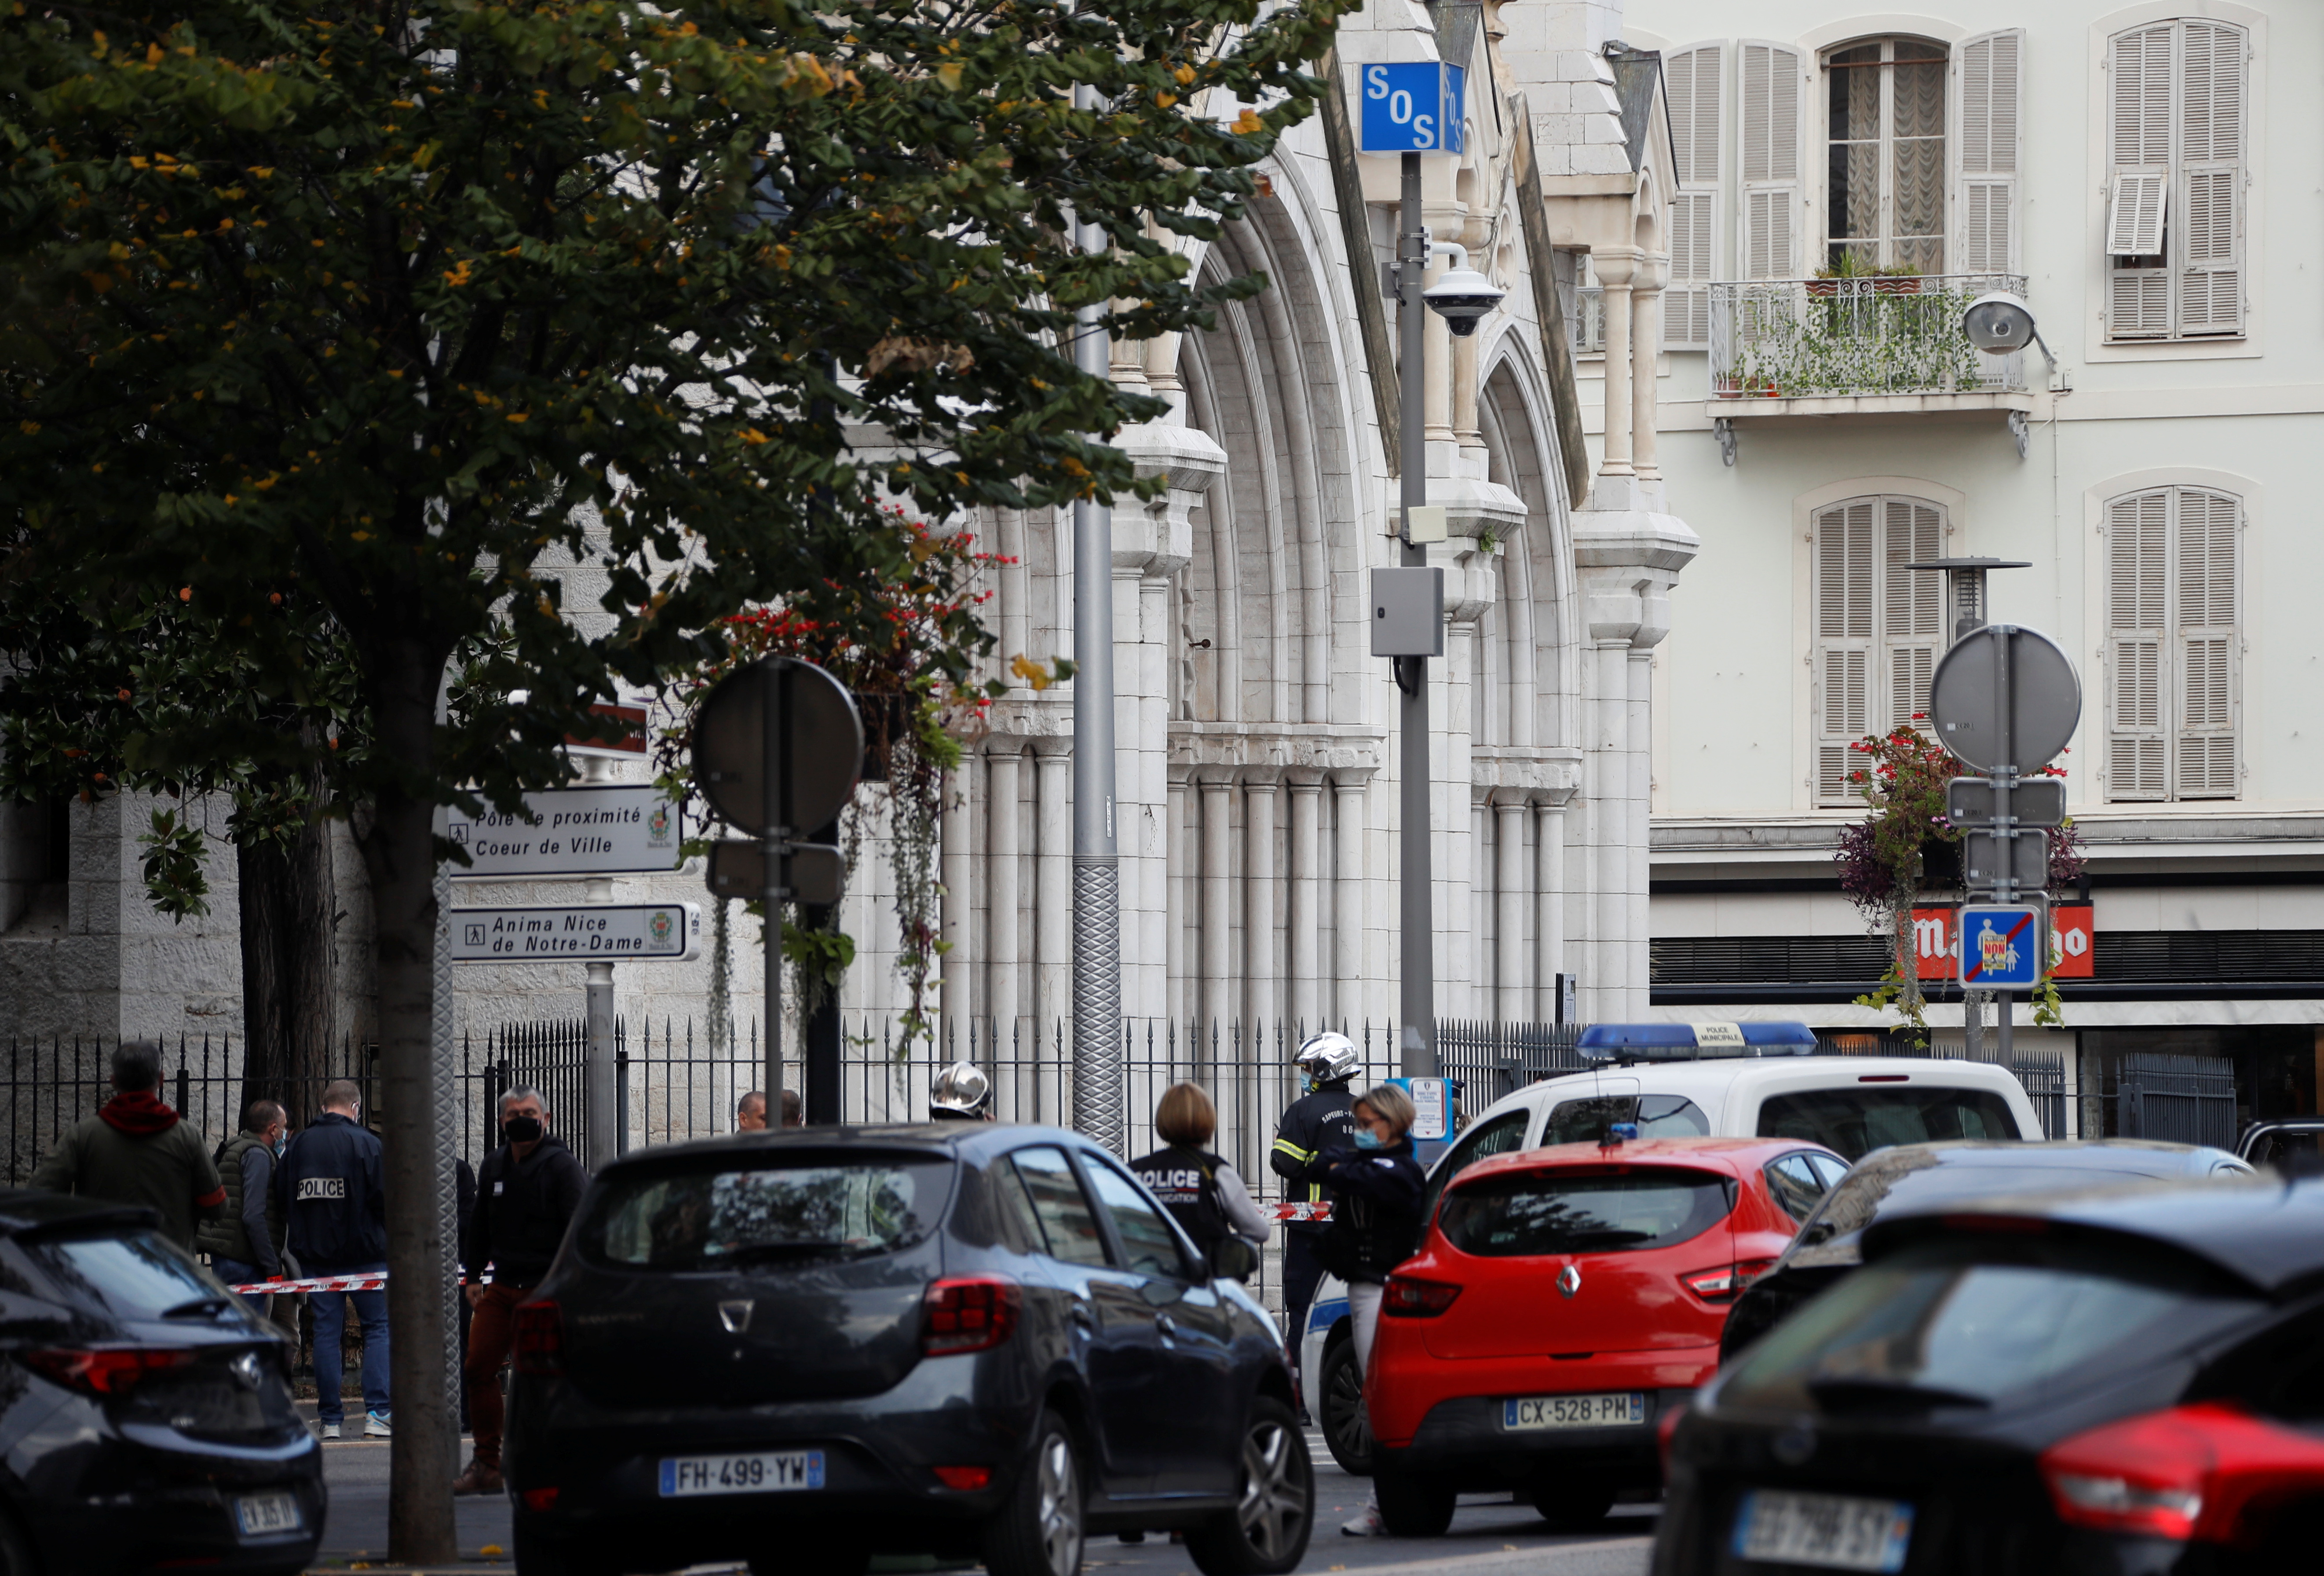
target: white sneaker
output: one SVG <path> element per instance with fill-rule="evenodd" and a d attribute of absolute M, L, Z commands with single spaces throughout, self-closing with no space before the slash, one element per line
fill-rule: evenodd
<path fill-rule="evenodd" d="M 368 1438 L 383 1438 L 392 1436 L 392 1425 L 389 1415 L 374 1411 L 367 1414 L 364 1430 L 364 1436 Z"/>
<path fill-rule="evenodd" d="M 1341 1529 L 1343 1535 L 1364 1537 L 1386 1537 L 1388 1534 L 1380 1516 L 1376 1504 L 1368 1503 L 1358 1516 L 1343 1524 Z"/>
<path fill-rule="evenodd" d="M 337 1423 L 326 1423 L 321 1424 L 320 1437 L 325 1441 L 338 1441 L 341 1437 L 341 1425 Z"/>

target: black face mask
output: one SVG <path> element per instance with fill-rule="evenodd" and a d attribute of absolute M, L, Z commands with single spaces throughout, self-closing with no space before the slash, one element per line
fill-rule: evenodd
<path fill-rule="evenodd" d="M 541 1120 L 537 1117 L 521 1115 L 508 1118 L 502 1126 L 504 1136 L 510 1142 L 521 1144 L 535 1142 L 542 1138 L 545 1130 Z"/>

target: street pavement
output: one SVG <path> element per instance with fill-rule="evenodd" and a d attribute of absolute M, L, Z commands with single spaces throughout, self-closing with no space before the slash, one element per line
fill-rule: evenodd
<path fill-rule="evenodd" d="M 1362 1539 L 1342 1536 L 1337 1527 L 1362 1508 L 1369 1481 L 1344 1474 L 1331 1460 L 1319 1435 L 1310 1434 L 1321 1513 L 1301 1576 L 1359 1571 L 1376 1576 L 1425 1571 L 1458 1576 L 1638 1576 L 1647 1568 L 1655 1514 L 1651 1506 L 1620 1506 L 1601 1529 L 1590 1535 L 1552 1534 L 1529 1507 L 1511 1503 L 1506 1495 L 1464 1498 L 1449 1534 L 1435 1540 Z M 325 1445 L 325 1470 L 331 1503 L 315 1571 L 338 1572 L 358 1564 L 383 1571 L 385 1565 L 388 1512 L 389 1442 L 353 1440 Z M 510 1508 L 504 1498 L 493 1497 L 456 1500 L 462 1569 L 506 1571 L 511 1568 Z M 1111 1576 L 1200 1576 L 1183 1547 L 1151 1534 L 1143 1544 L 1123 1544 L 1111 1535 L 1092 1539 L 1084 1569 Z M 936 1570 L 930 1562 L 881 1562 L 893 1576 Z"/>

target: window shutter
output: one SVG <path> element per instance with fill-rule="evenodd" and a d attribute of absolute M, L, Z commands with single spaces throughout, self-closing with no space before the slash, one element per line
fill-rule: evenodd
<path fill-rule="evenodd" d="M 1746 42 L 1739 45 L 1738 113 L 1745 273 L 1750 279 L 1789 279 L 1800 272 L 1800 151 L 1803 58 L 1799 51 L 1777 44 Z"/>
<path fill-rule="evenodd" d="M 1718 275 L 1716 209 L 1721 176 L 1720 139 L 1724 106 L 1723 78 L 1726 46 L 1715 43 L 1695 46 L 1666 57 L 1664 71 L 1677 167 L 1678 189 L 1670 202 L 1670 280 L 1663 298 L 1664 346 L 1675 348 L 1708 348 L 1710 284 Z"/>
<path fill-rule="evenodd" d="M 2232 496 L 2182 487 L 2177 498 L 2177 623 L 2180 650 L 2176 751 L 2177 795 L 2182 798 L 2236 797 L 2239 787 L 2236 758 L 2239 638 L 2237 600 L 2238 503 Z"/>
<path fill-rule="evenodd" d="M 1884 502 L 1883 634 L 1888 684 L 1886 726 L 1905 726 L 1928 712 L 1930 685 L 1940 643 L 1941 619 L 1941 582 L 1939 574 L 1906 568 L 1907 564 L 1930 561 L 1942 556 L 1942 519 L 1936 507 L 1904 498 Z"/>
<path fill-rule="evenodd" d="M 2009 30 L 1969 39 L 1958 51 L 1960 114 L 1960 269 L 1981 273 L 2010 272 L 2015 265 L 2016 225 L 2015 212 L 2019 155 L 2020 79 L 2024 35 L 2022 30 Z"/>
<path fill-rule="evenodd" d="M 2179 333 L 2187 336 L 2241 333 L 2245 38 L 2237 27 L 2191 20 L 2182 24 L 2181 160 L 2184 189 L 2181 208 L 2184 265 L 2180 282 Z"/>
<path fill-rule="evenodd" d="M 2109 713 L 2107 762 L 2109 800 L 2159 800 L 2166 796 L 2163 674 L 2168 579 L 2167 535 L 2171 490 L 2160 489 L 2115 500 L 2108 505 L 2107 534 Z"/>
<path fill-rule="evenodd" d="M 1817 641 L 1813 658 L 1817 691 L 1816 791 L 1819 803 L 1846 805 L 1854 798 L 1846 779 L 1854 766 L 1849 747 L 1872 731 L 1871 700 L 1874 609 L 1874 564 L 1877 500 L 1858 500 L 1823 511 L 1817 518 L 1814 535 L 1817 567 Z"/>
<path fill-rule="evenodd" d="M 2109 125 L 2112 172 L 2107 234 L 2108 258 L 2163 253 L 2168 235 L 2165 222 L 2171 174 L 2174 27 L 2167 23 L 2116 34 L 2110 41 L 2108 60 Z M 2167 337 L 2172 332 L 2169 270 L 2111 267 L 2107 307 L 2108 337 L 2117 339 Z"/>

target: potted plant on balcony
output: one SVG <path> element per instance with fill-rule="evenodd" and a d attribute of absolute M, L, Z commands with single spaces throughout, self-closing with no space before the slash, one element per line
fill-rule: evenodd
<path fill-rule="evenodd" d="M 1920 271 L 1907 264 L 1880 266 L 1867 263 L 1857 250 L 1842 250 L 1838 264 L 1820 269 L 1806 283 L 1807 293 L 1813 298 L 1835 298 L 1843 293 L 1840 281 L 1863 279 L 1877 280 L 1870 293 L 1880 296 L 1915 294 L 1921 290 L 1923 277 Z"/>

